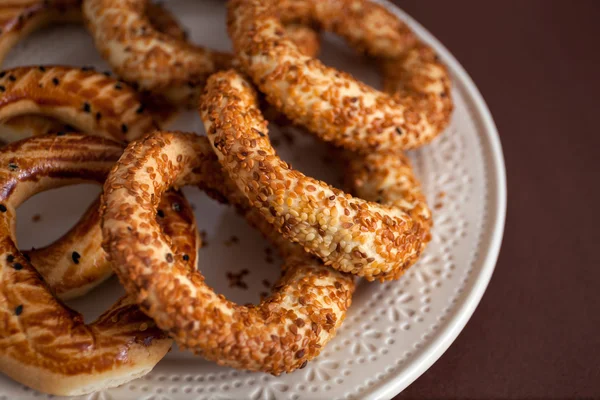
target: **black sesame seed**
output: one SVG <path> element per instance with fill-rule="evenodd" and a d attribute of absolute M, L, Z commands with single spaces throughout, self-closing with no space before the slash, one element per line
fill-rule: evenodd
<path fill-rule="evenodd" d="M 0 92 L 5 92 L 6 89 L 5 86 L 1 85 L 0 86 Z"/>
<path fill-rule="evenodd" d="M 179 212 L 181 209 L 181 207 L 179 203 L 173 203 L 172 205 L 172 209 L 177 212 Z"/>
<path fill-rule="evenodd" d="M 14 163 L 9 163 L 8 166 L 11 171 L 14 171 L 18 169 L 18 165 L 17 165 Z"/>
<path fill-rule="evenodd" d="M 120 90 L 122 89 L 122 85 L 120 83 L 116 83 L 114 87 L 116 90 Z"/>
<path fill-rule="evenodd" d="M 79 264 L 79 259 L 80 261 L 81 256 L 78 252 L 74 251 L 72 254 L 72 259 L 75 264 Z"/>
<path fill-rule="evenodd" d="M 13 255 L 9 255 L 6 257 L 6 261 L 9 263 L 12 263 L 14 261 L 15 257 Z"/>
<path fill-rule="evenodd" d="M 163 210 L 158 210 L 157 212 L 157 216 L 161 218 L 164 218 L 165 214 L 164 214 Z"/>
<path fill-rule="evenodd" d="M 0 204 L 0 212 L 4 212 L 3 213 L 7 211 L 7 209 L 5 205 L 4 204 Z"/>
<path fill-rule="evenodd" d="M 7 74 L 5 73 L 7 72 L 4 71 L 0 72 L 0 78 L 5 78 L 3 77 Z"/>
<path fill-rule="evenodd" d="M 139 114 L 143 113 L 145 109 L 143 105 L 140 105 L 136 111 L 137 114 Z"/>
<path fill-rule="evenodd" d="M 17 81 L 16 80 L 16 77 L 13 75 L 9 75 L 8 79 L 13 82 Z"/>
<path fill-rule="evenodd" d="M 184 261 L 189 261 L 190 258 L 189 255 L 185 254 L 184 253 L 183 257 L 182 257 Z"/>
<path fill-rule="evenodd" d="M 15 308 L 15 315 L 19 316 L 22 313 L 23 309 L 23 305 L 20 305 Z"/>
<path fill-rule="evenodd" d="M 85 72 L 89 71 L 93 71 L 94 69 L 94 67 L 90 66 L 85 66 L 80 69 Z"/>
<path fill-rule="evenodd" d="M 174 259 L 172 254 L 171 253 L 167 253 L 166 258 L 166 259 L 168 263 L 172 263 Z"/>
<path fill-rule="evenodd" d="M 13 263 L 13 268 L 16 270 L 21 270 L 23 267 L 23 265 L 19 263 L 15 263 L 14 265 Z"/>
<path fill-rule="evenodd" d="M 22 254 L 25 259 L 29 262 L 31 261 L 30 256 L 28 254 L 24 253 Z M 32 250 L 35 250 L 33 247 Z"/>
<path fill-rule="evenodd" d="M 58 133 L 57 131 L 57 136 L 62 136 L 66 134 L 67 133 L 63 131 L 59 131 Z"/>
<path fill-rule="evenodd" d="M 40 66 L 38 67 L 41 72 L 46 72 L 46 68 L 44 66 Z"/>
<path fill-rule="evenodd" d="M 97 121 L 98 121 L 102 118 L 102 114 L 99 112 L 97 112 L 95 116 Z"/>
<path fill-rule="evenodd" d="M 52 81 L 55 86 L 58 86 L 60 82 L 58 78 L 53 78 Z"/>
<path fill-rule="evenodd" d="M 128 131 L 128 126 L 126 124 L 122 124 L 121 127 L 122 133 L 126 134 Z"/>
<path fill-rule="evenodd" d="M 87 102 L 86 101 L 83 105 L 83 111 L 89 113 L 91 110 L 91 105 Z"/>
<path fill-rule="evenodd" d="M 402 129 L 398 127 L 396 127 L 396 132 L 398 135 L 402 135 L 403 133 Z"/>
<path fill-rule="evenodd" d="M 111 72 L 109 71 L 104 71 L 103 74 L 108 77 L 112 76 L 111 75 Z"/>
<path fill-rule="evenodd" d="M 444 91 L 445 92 L 441 92 L 440 95 L 443 99 L 444 98 L 447 96 L 447 93 Z"/>

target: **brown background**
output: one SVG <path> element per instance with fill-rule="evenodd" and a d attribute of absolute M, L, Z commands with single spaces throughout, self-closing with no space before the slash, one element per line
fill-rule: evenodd
<path fill-rule="evenodd" d="M 508 176 L 508 211 L 503 244 L 496 270 L 487 291 L 469 323 L 446 353 L 422 376 L 403 392 L 397 399 L 428 398 L 600 398 L 600 237 L 598 233 L 600 198 L 600 1 L 468 0 L 437 1 L 396 0 L 397 4 L 429 29 L 456 57 L 469 73 L 484 96 L 497 124 L 503 146 Z"/>

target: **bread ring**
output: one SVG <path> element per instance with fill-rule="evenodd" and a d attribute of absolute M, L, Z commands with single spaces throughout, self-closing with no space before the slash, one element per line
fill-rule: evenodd
<path fill-rule="evenodd" d="M 411 265 L 416 261 L 429 237 L 429 225 L 396 207 L 390 207 L 352 197 L 322 182 L 306 176 L 279 159 L 269 141 L 267 125 L 257 105 L 256 93 L 248 82 L 238 73 L 232 70 L 215 74 L 210 78 L 200 103 L 200 112 L 208 137 L 225 169 L 248 198 L 253 206 L 288 239 L 301 244 L 305 249 L 336 269 L 358 275 L 370 280 L 378 279 L 383 280 L 396 279 Z"/>
<path fill-rule="evenodd" d="M 390 12 L 383 7 L 368 0 L 336 0 L 332 1 L 300 0 L 296 2 L 268 0 L 233 0 L 228 3 L 228 28 L 241 69 L 250 76 L 270 103 L 285 114 L 295 123 L 303 126 L 324 140 L 351 150 L 396 149 L 415 148 L 432 140 L 448 123 L 452 108 L 450 96 L 450 82 L 446 68 L 438 61 L 430 48 L 419 42 L 409 29 Z M 306 14 L 303 18 L 318 22 L 322 28 L 338 33 L 359 49 L 392 63 L 398 71 L 395 75 L 421 85 L 425 84 L 437 90 L 426 95 L 408 90 L 397 96 L 392 96 L 374 89 L 354 79 L 350 75 L 325 66 L 320 61 L 301 54 L 285 33 L 277 14 L 287 7 Z"/>
<path fill-rule="evenodd" d="M 74 22 L 78 23 L 82 22 L 82 0 L 4 0 L 0 6 L 0 65 L 2 64 L 7 54 L 19 41 L 23 40 L 33 32 L 51 24 L 68 23 Z M 181 28 L 172 14 L 159 3 L 149 3 L 147 13 L 149 20 L 158 31 L 180 40 L 185 40 L 187 36 L 185 30 Z"/>
<path fill-rule="evenodd" d="M 159 132 L 130 144 L 105 183 L 103 225 L 105 247 L 115 264 L 117 273 L 129 294 L 135 296 L 142 309 L 155 320 L 158 326 L 171 334 L 178 344 L 222 365 L 256 371 L 268 372 L 276 375 L 299 368 L 318 354 L 325 343 L 330 340 L 343 319 L 350 302 L 354 285 L 352 277 L 323 266 L 320 262 L 297 249 L 280 248 L 285 256 L 284 275 L 271 295 L 256 306 L 243 306 L 232 303 L 206 285 L 200 272 L 181 263 L 172 257 L 172 250 L 163 235 L 156 235 L 156 227 L 151 217 L 155 212 L 158 200 L 167 188 L 184 184 L 200 184 L 225 193 L 228 189 L 226 175 L 215 176 L 220 167 L 207 139 L 193 134 Z M 264 230 L 274 238 L 279 236 L 268 225 Z M 244 197 L 240 194 L 227 197 L 233 202 Z M 255 220 L 259 225 L 264 219 L 259 216 Z"/>
<path fill-rule="evenodd" d="M 2 64 L 6 56 L 16 43 L 23 40 L 33 32 L 46 26 L 55 23 L 82 22 L 81 0 L 7 0 L 0 3 L 0 65 Z M 55 132 L 66 131 L 63 123 L 38 116 L 22 116 L 3 122 L 0 131 L 0 137 L 8 142 L 32 136 Z M 185 40 L 187 35 L 172 14 L 159 3 L 148 3 L 148 17 L 153 26 L 159 31 L 180 40 Z M 152 98 L 144 98 L 143 103 L 150 109 L 157 112 L 153 114 L 161 124 L 168 122 L 174 115 L 174 110 L 165 108 L 165 104 L 161 104 Z"/>
<path fill-rule="evenodd" d="M 123 79 L 143 91 L 148 91 L 164 97 L 172 103 L 178 105 L 186 105 L 191 108 L 196 107 L 199 91 L 211 74 L 219 70 L 230 68 L 233 57 L 229 54 L 204 48 L 157 31 L 147 18 L 148 0 L 84 0 L 83 11 L 87 27 L 94 38 L 96 45 L 103 57 Z M 301 50 L 314 56 L 318 50 L 318 40 L 315 32 L 309 28 L 292 25 L 288 31 Z"/>
<path fill-rule="evenodd" d="M 32 195 L 43 190 L 83 181 L 103 181 L 112 165 L 122 153 L 122 145 L 100 138 L 74 134 L 61 137 L 53 136 L 42 136 L 7 145 L 0 152 L 0 244 L 0 321 L 0 370 L 14 379 L 40 391 L 60 395 L 82 394 L 121 384 L 148 373 L 170 348 L 171 340 L 157 328 L 151 319 L 145 316 L 131 300 L 126 298 L 119 301 L 96 321 L 86 325 L 81 315 L 67 308 L 57 299 L 29 261 L 16 247 L 14 230 L 16 207 Z M 174 232 L 183 239 L 174 246 L 186 245 L 184 250 L 195 249 L 195 231 L 186 223 L 186 230 L 176 226 Z M 172 254 L 183 264 L 184 258 L 175 246 Z M 73 255 L 73 262 L 80 258 Z M 155 215 L 151 218 L 156 225 Z"/>
<path fill-rule="evenodd" d="M 157 128 L 156 124 L 150 115 L 145 112 L 136 92 L 124 84 L 102 74 L 91 70 L 57 66 L 20 67 L 0 72 L 0 122 L 19 116 L 33 114 L 51 117 L 71 125 L 86 133 L 103 136 L 119 141 L 128 141 Z"/>
<path fill-rule="evenodd" d="M 4 0 L 0 6 L 0 66 L 7 54 L 15 44 L 35 31 L 53 23 L 58 23 L 77 22 L 81 20 L 81 0 Z"/>
<path fill-rule="evenodd" d="M 65 127 L 59 120 L 41 118 L 40 113 L 67 121 L 74 126 L 93 135 L 122 140 L 138 136 L 155 127 L 152 117 L 141 107 L 136 92 L 120 82 L 99 73 L 64 67 L 22 67 L 0 73 L 0 121 L 8 119 L 10 126 L 1 125 L 0 138 L 7 142 L 15 141 L 19 135 L 38 134 L 50 131 L 65 133 L 67 128 L 73 131 L 74 127 Z M 73 263 L 69 249 L 76 250 L 82 254 L 91 248 L 99 248 L 101 241 L 98 210 L 99 203 L 95 203 L 69 233 L 45 248 L 28 253 L 41 274 L 60 299 L 68 299 L 85 294 L 112 274 L 112 267 L 101 250 L 93 257 L 86 257 L 78 266 Z M 34 128 L 32 132 L 15 129 L 18 123 Z M 128 122 L 127 135 L 123 135 L 122 119 Z"/>

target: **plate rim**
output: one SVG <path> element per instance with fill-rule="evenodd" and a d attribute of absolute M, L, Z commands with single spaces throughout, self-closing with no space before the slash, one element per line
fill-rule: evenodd
<path fill-rule="evenodd" d="M 406 21 L 419 37 L 433 47 L 464 88 L 465 94 L 474 107 L 475 112 L 484 130 L 483 143 L 488 150 L 490 158 L 486 174 L 494 184 L 490 188 L 487 198 L 491 205 L 489 217 L 491 229 L 484 230 L 478 250 L 487 249 L 480 262 L 482 266 L 477 273 L 471 276 L 471 288 L 461 299 L 445 325 L 421 353 L 409 365 L 406 369 L 392 375 L 363 393 L 365 399 L 386 399 L 394 397 L 415 381 L 439 359 L 455 340 L 467 324 L 481 300 L 494 272 L 503 239 L 506 215 L 507 195 L 505 162 L 499 134 L 491 113 L 482 95 L 469 74 L 449 50 L 431 33 L 421 24 L 398 6 L 387 0 L 376 0 Z"/>
<path fill-rule="evenodd" d="M 481 131 L 478 137 L 479 144 L 484 160 L 484 175 L 487 186 L 485 200 L 487 215 L 484 214 L 482 228 L 476 246 L 477 252 L 470 261 L 471 266 L 476 266 L 468 278 L 464 293 L 458 297 L 458 302 L 453 306 L 448 318 L 425 344 L 423 348 L 405 365 L 392 371 L 383 379 L 359 394 L 355 386 L 346 388 L 345 395 L 352 394 L 358 397 L 368 399 L 386 399 L 394 397 L 416 380 L 443 355 L 467 324 L 481 300 L 494 271 L 500 250 L 505 225 L 507 196 L 505 163 L 500 138 L 491 113 L 481 94 L 472 79 L 452 53 L 422 25 L 398 6 L 387 0 L 371 0 L 383 5 L 408 23 L 418 36 L 433 47 L 455 77 L 456 85 L 464 95 L 467 103 L 471 107 L 476 125 Z"/>

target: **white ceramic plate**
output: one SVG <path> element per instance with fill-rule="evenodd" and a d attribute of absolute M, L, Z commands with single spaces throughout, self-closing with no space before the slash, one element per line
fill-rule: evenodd
<path fill-rule="evenodd" d="M 452 74 L 456 108 L 451 125 L 445 133 L 431 145 L 410 154 L 434 212 L 433 240 L 422 259 L 401 280 L 384 284 L 360 282 L 347 319 L 334 340 L 304 369 L 279 377 L 224 368 L 174 349 L 148 376 L 117 388 L 82 397 L 88 399 L 254 399 L 308 399 L 391 398 L 412 382 L 440 357 L 468 321 L 485 290 L 495 265 L 503 232 L 506 197 L 503 157 L 496 129 L 486 105 L 470 78 L 450 53 L 420 25 L 394 6 L 384 3 L 407 22 L 422 38 L 436 49 Z M 258 302 L 260 293 L 268 290 L 262 280 L 274 281 L 279 274 L 277 260 L 266 260 L 267 243 L 228 207 L 217 204 L 193 188 L 185 192 L 195 207 L 200 228 L 206 231 L 208 246 L 201 251 L 199 264 L 209 283 L 236 302 Z M 71 227 L 100 190 L 93 185 L 82 185 L 48 192 L 34 197 L 19 209 L 17 234 L 23 249 L 48 243 Z M 10 53 L 4 67 L 33 64 L 93 65 L 102 70 L 110 69 L 94 49 L 92 41 L 81 26 L 51 27 L 33 36 Z M 222 1 L 197 1 L 173 0 L 167 4 L 188 28 L 194 41 L 217 49 L 228 50 L 230 45 L 225 26 L 225 10 Z M 305 173 L 336 184 L 342 172 L 326 161 L 326 147 L 307 136 L 284 128 L 273 128 L 273 135 L 283 158 Z M 327 36 L 321 58 L 327 63 L 350 72 L 370 84 L 378 86 L 378 78 L 373 66 L 357 57 L 337 39 Z M 69 303 L 90 321 L 110 305 L 123 291 L 114 278 L 83 298 Z M 0 376 L 0 399 L 27 399 L 48 397 Z M 189 131 L 204 132 L 199 117 L 192 112 L 180 117 L 172 127 Z M 238 273 L 245 269 L 249 271 L 243 278 L 249 289 L 229 287 L 226 272 Z"/>

